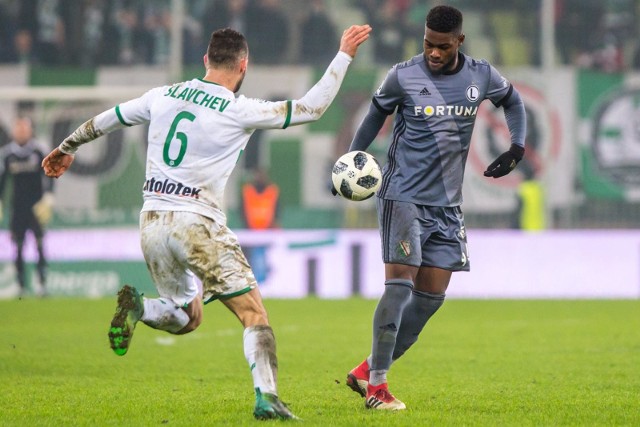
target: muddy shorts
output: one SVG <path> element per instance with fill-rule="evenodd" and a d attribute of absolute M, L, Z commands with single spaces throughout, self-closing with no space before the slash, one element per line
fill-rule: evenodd
<path fill-rule="evenodd" d="M 193 275 L 197 276 L 202 283 L 202 297 L 205 303 L 220 298 L 229 297 L 248 292 L 256 286 L 256 279 L 241 249 L 236 236 L 231 230 L 209 218 L 190 212 L 156 211 L 141 212 L 140 220 L 141 244 L 146 263 L 160 296 L 171 299 L 178 305 L 188 304 L 198 295 L 199 289 Z"/>

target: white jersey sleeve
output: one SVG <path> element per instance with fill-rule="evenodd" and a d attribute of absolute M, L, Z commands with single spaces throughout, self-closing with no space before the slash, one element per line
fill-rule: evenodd
<path fill-rule="evenodd" d="M 103 112 L 92 118 L 79 127 L 61 143 L 59 147 L 61 151 L 67 154 L 75 154 L 80 145 L 89 142 L 113 131 L 122 128 L 149 122 L 150 118 L 151 101 L 168 87 L 161 87 L 150 90 L 140 97 L 123 103 Z"/>
<path fill-rule="evenodd" d="M 240 124 L 248 129 L 266 129 L 281 128 L 308 123 L 320 119 L 335 98 L 353 58 L 344 52 L 338 52 L 320 80 L 301 98 L 297 100 L 278 101 L 274 102 L 248 98 L 241 96 L 237 99 L 239 109 L 242 113 L 238 117 Z"/>
<path fill-rule="evenodd" d="M 153 100 L 162 95 L 169 88 L 167 87 L 160 87 L 150 90 L 140 97 L 123 103 L 116 106 L 113 110 L 115 112 L 118 122 L 123 126 L 133 126 L 149 122 L 151 117 L 150 113 Z M 106 126 L 113 126 L 113 115 L 109 114 L 101 120 L 99 115 L 96 120 L 96 125 L 106 130 Z"/>

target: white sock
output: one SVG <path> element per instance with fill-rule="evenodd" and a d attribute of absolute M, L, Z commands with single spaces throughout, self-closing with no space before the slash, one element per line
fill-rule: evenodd
<path fill-rule="evenodd" d="M 185 311 L 168 298 L 160 298 L 154 299 L 144 298 L 144 312 L 141 321 L 152 328 L 166 331 L 172 333 L 176 333 L 183 329 L 190 321 L 189 317 Z"/>
<path fill-rule="evenodd" d="M 369 383 L 373 386 L 375 386 L 383 384 L 387 382 L 387 377 L 386 377 L 388 370 L 387 370 L 381 369 L 383 370 L 370 370 L 370 372 Z"/>
<path fill-rule="evenodd" d="M 373 370 L 369 369 L 369 383 L 373 386 L 379 385 L 387 382 L 386 373 L 387 375 L 388 370 Z M 372 359 L 372 355 L 367 356 L 367 363 L 371 368 Z"/>
<path fill-rule="evenodd" d="M 262 393 L 268 393 L 277 395 L 277 362 L 275 338 L 271 327 L 262 325 L 245 328 L 243 336 L 244 350 L 245 357 L 249 365 L 253 378 L 254 388 Z"/>

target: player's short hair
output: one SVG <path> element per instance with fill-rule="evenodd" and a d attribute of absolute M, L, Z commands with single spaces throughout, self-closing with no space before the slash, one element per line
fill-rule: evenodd
<path fill-rule="evenodd" d="M 434 31 L 442 33 L 454 33 L 459 34 L 462 30 L 463 17 L 461 12 L 457 9 L 453 7 L 444 5 L 434 7 L 430 10 L 426 18 L 426 27 Z"/>
<path fill-rule="evenodd" d="M 210 39 L 207 50 L 207 58 L 210 65 L 214 68 L 220 68 L 233 69 L 238 63 L 238 62 L 248 55 L 248 45 L 245 36 L 239 32 L 230 28 L 224 28 L 213 32 Z"/>

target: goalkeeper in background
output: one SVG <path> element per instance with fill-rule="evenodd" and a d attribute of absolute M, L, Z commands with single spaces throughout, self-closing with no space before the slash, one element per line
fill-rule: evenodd
<path fill-rule="evenodd" d="M 25 294 L 26 286 L 25 266 L 23 253 L 26 234 L 29 229 L 35 237 L 38 254 L 37 270 L 40 283 L 39 295 L 44 295 L 46 291 L 46 260 L 43 248 L 44 229 L 51 217 L 53 197 L 52 193 L 53 179 L 46 176 L 40 166 L 45 156 L 45 152 L 38 144 L 34 137 L 32 119 L 25 117 L 18 117 L 13 124 L 12 141 L 0 150 L 0 221 L 3 216 L 2 202 L 7 182 L 11 176 L 12 186 L 12 199 L 9 226 L 12 240 L 15 245 L 15 257 L 14 262 L 21 296 Z"/>

